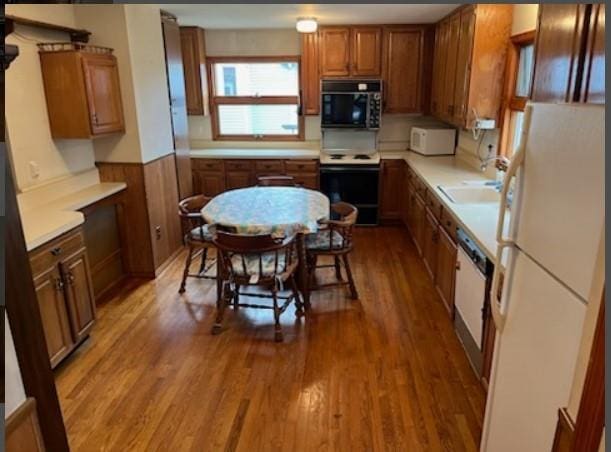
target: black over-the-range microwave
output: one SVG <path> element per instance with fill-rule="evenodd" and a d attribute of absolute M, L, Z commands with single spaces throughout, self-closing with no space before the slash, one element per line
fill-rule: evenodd
<path fill-rule="evenodd" d="M 321 81 L 321 128 L 379 129 L 380 125 L 382 90 L 382 80 L 330 80 L 326 79 Z"/>

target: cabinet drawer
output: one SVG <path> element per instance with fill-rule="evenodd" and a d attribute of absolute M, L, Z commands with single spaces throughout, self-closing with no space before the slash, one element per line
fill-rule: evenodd
<path fill-rule="evenodd" d="M 318 166 L 316 160 L 286 160 L 285 163 L 286 171 L 289 172 L 305 173 L 318 172 Z"/>
<path fill-rule="evenodd" d="M 440 223 L 444 229 L 452 239 L 456 243 L 456 236 L 457 226 L 456 222 L 450 213 L 445 208 L 441 207 L 440 218 Z"/>
<path fill-rule="evenodd" d="M 226 171 L 248 171 L 252 170 L 253 166 L 253 162 L 248 160 L 227 160 L 225 163 Z"/>
<path fill-rule="evenodd" d="M 300 173 L 288 173 L 288 175 L 293 177 L 296 184 L 305 188 L 316 190 L 319 188 L 318 179 L 318 174 L 304 173 L 306 174 Z"/>
<path fill-rule="evenodd" d="M 197 158 L 191 160 L 192 162 L 193 169 L 213 171 L 223 171 L 223 161 L 214 159 L 203 159 Z"/>
<path fill-rule="evenodd" d="M 279 160 L 258 160 L 255 162 L 255 166 L 257 173 L 268 173 L 281 174 L 284 172 L 284 168 L 283 161 Z"/>
<path fill-rule="evenodd" d="M 30 263 L 33 277 L 35 278 L 50 267 L 55 265 L 61 260 L 70 256 L 85 246 L 83 230 L 79 227 L 36 249 L 30 253 Z"/>
<path fill-rule="evenodd" d="M 424 183 L 417 177 L 414 177 L 413 180 L 414 190 L 419 197 L 424 201 L 425 201 L 426 193 L 426 187 Z"/>
<path fill-rule="evenodd" d="M 440 219 L 441 208 L 441 204 L 434 193 L 431 191 L 427 191 L 425 196 L 425 200 L 427 208 L 436 219 Z"/>

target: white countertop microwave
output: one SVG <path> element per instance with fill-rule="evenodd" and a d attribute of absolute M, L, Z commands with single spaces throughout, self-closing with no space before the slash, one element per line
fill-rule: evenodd
<path fill-rule="evenodd" d="M 426 156 L 433 155 L 452 155 L 455 153 L 456 141 L 456 130 L 452 128 L 432 127 L 429 126 L 425 127 L 412 127 L 410 138 L 410 150 Z"/>

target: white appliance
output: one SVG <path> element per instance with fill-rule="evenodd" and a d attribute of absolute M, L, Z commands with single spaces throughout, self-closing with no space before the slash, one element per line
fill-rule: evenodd
<path fill-rule="evenodd" d="M 497 262 L 501 262 L 504 249 L 509 253 L 500 305 L 496 300 L 499 265 L 495 270 L 491 292 L 491 308 L 497 331 L 481 446 L 481 452 L 538 452 L 551 450 L 557 418 L 557 410 L 567 405 L 581 338 L 584 318 L 594 275 L 603 269 L 596 268 L 596 258 L 604 228 L 604 106 L 535 103 L 527 106 L 520 147 L 509 165 L 504 184 L 497 234 Z M 504 237 L 503 224 L 509 182 L 516 174 L 514 199 L 508 235 Z"/>
<path fill-rule="evenodd" d="M 451 155 L 455 153 L 456 139 L 456 130 L 454 129 L 441 126 L 429 126 L 425 127 L 412 127 L 410 137 L 410 149 L 413 151 L 423 155 Z"/>

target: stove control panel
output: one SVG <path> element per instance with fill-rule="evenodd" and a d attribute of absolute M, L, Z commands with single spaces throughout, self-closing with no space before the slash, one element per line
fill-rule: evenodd
<path fill-rule="evenodd" d="M 369 95 L 369 121 L 368 127 L 371 129 L 376 129 L 380 127 L 381 105 L 381 94 L 378 92 Z"/>

